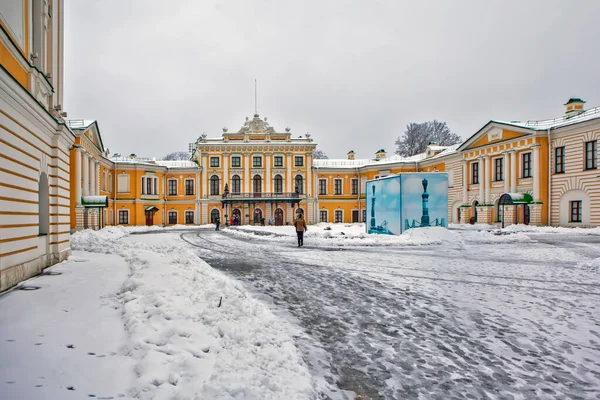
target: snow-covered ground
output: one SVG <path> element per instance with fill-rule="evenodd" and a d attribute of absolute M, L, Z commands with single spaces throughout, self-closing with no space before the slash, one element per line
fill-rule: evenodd
<path fill-rule="evenodd" d="M 211 227 L 137 228 L 108 227 L 99 232 L 85 231 L 73 235 L 73 257 L 0 297 L 0 399 L 138 398 L 143 399 L 308 399 L 403 398 L 591 399 L 600 397 L 600 229 L 568 230 L 557 228 L 470 226 L 413 229 L 401 236 L 365 235 L 363 224 L 319 224 L 308 227 L 304 248 L 297 248 L 293 227 L 235 227 L 216 232 Z"/>

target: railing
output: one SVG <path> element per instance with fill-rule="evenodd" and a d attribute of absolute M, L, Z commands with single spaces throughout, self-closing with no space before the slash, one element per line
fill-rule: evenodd
<path fill-rule="evenodd" d="M 227 199 L 230 200 L 255 199 L 262 199 L 266 200 L 271 199 L 281 199 L 300 198 L 301 193 L 291 192 L 264 192 L 242 193 L 234 193 L 230 192 L 227 194 L 223 194 L 222 198 L 225 200 Z"/>
<path fill-rule="evenodd" d="M 529 127 L 534 127 L 551 126 L 570 121 L 578 120 L 592 115 L 600 113 L 600 107 L 595 107 L 573 116 L 566 116 L 554 119 L 544 120 L 537 121 L 529 120 L 522 124 Z"/>

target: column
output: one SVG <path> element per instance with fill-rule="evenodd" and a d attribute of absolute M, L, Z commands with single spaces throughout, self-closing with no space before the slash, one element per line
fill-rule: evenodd
<path fill-rule="evenodd" d="M 207 153 L 202 153 L 201 155 L 202 179 L 202 189 L 204 197 L 208 197 L 209 193 L 210 193 L 208 185 L 208 170 L 207 157 Z M 204 222 L 204 217 L 203 220 Z"/>
<path fill-rule="evenodd" d="M 508 151 L 503 153 L 504 159 L 503 157 L 504 177 L 503 175 L 504 183 L 504 192 L 507 193 L 509 192 L 509 178 L 510 174 L 509 159 L 509 155 Z"/>
<path fill-rule="evenodd" d="M 286 192 L 294 192 L 294 189 L 292 183 L 295 180 L 292 176 L 292 153 L 290 153 L 292 152 L 286 153 L 287 158 L 286 163 L 287 167 L 286 182 Z"/>
<path fill-rule="evenodd" d="M 306 153 L 306 166 L 307 170 L 306 175 L 306 197 L 309 198 L 312 196 L 312 187 L 313 189 L 312 182 L 312 153 Z"/>
<path fill-rule="evenodd" d="M 88 196 L 89 194 L 89 159 L 88 155 L 85 153 L 83 154 L 82 165 L 83 182 L 82 195 L 84 196 Z"/>
<path fill-rule="evenodd" d="M 539 154 L 539 150 L 540 146 L 536 144 L 533 147 L 532 167 L 533 169 L 533 201 L 540 201 L 540 177 Z"/>
<path fill-rule="evenodd" d="M 266 171 L 264 180 L 265 185 L 264 192 L 268 193 L 272 192 L 271 187 L 271 186 L 273 179 L 271 175 L 271 157 L 272 153 L 271 152 L 267 152 L 265 153 L 265 157 Z M 270 211 L 268 215 L 271 215 Z"/>
<path fill-rule="evenodd" d="M 463 160 L 462 164 L 463 168 L 463 205 L 466 205 L 468 202 L 468 172 L 468 162 L 467 160 Z"/>
<path fill-rule="evenodd" d="M 201 223 L 200 216 L 200 207 L 201 185 L 201 179 L 200 181 L 201 175 L 200 168 L 198 168 L 196 172 L 196 178 L 195 183 L 197 186 L 196 194 L 195 215 L 195 219 L 194 223 L 196 224 L 200 224 Z"/>
<path fill-rule="evenodd" d="M 487 154 L 484 158 L 485 170 L 484 180 L 485 188 L 484 187 L 485 193 L 485 204 L 490 204 L 491 200 L 491 171 L 492 171 L 490 167 L 491 163 L 491 159 Z"/>
<path fill-rule="evenodd" d="M 228 183 L 229 190 L 231 190 L 231 186 L 229 176 L 229 170 L 228 172 L 229 166 L 229 153 L 223 153 L 223 181 L 224 179 L 223 186 L 223 191 L 224 189 L 225 183 Z M 225 221 L 222 222 L 225 223 Z"/>
<path fill-rule="evenodd" d="M 91 173 L 91 177 L 90 182 L 91 182 L 90 195 L 94 196 L 98 193 L 96 193 L 97 183 L 97 164 L 94 158 L 90 158 L 91 167 L 90 169 Z"/>
<path fill-rule="evenodd" d="M 250 154 L 248 153 L 244 153 L 244 190 L 242 190 L 246 193 L 250 193 L 250 160 Z"/>
<path fill-rule="evenodd" d="M 479 196 L 479 203 L 483 204 L 484 202 L 485 204 L 485 182 L 484 184 L 485 176 L 485 168 L 484 159 L 481 157 L 478 158 L 479 168 L 479 177 L 478 177 L 480 193 Z"/>
<path fill-rule="evenodd" d="M 76 205 L 81 205 L 81 179 L 82 175 L 81 166 L 82 168 L 81 161 L 81 150 L 77 147 L 75 150 L 75 178 L 74 187 L 75 193 Z"/>
<path fill-rule="evenodd" d="M 511 150 L 510 153 L 510 165 L 511 163 L 510 171 L 511 175 L 510 176 L 510 192 L 512 193 L 516 193 L 517 187 L 517 177 L 518 173 L 517 168 L 517 163 L 516 154 L 515 150 Z"/>

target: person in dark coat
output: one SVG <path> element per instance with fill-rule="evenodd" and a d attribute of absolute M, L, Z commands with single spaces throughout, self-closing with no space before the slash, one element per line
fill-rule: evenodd
<path fill-rule="evenodd" d="M 220 218 L 218 215 L 215 220 L 216 228 L 216 229 L 214 230 L 219 231 L 220 222 Z"/>
<path fill-rule="evenodd" d="M 304 246 L 303 245 L 303 236 L 305 231 L 307 231 L 306 221 L 304 220 L 303 215 L 299 213 L 294 221 L 294 227 L 295 225 L 298 241 L 298 247 Z"/>

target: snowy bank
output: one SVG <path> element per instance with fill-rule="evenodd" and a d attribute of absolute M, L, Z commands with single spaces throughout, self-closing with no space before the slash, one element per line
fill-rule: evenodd
<path fill-rule="evenodd" d="M 265 305 L 247 296 L 242 287 L 201 260 L 173 234 L 129 236 L 131 232 L 149 230 L 114 227 L 109 227 L 98 232 L 85 231 L 74 234 L 72 243 L 73 249 L 99 253 L 114 253 L 125 259 L 129 268 L 129 275 L 117 297 L 122 306 L 122 312 L 127 338 L 123 352 L 135 360 L 135 383 L 129 392 L 130 396 L 143 399 L 236 399 L 308 399 L 316 397 L 313 380 L 293 340 L 289 328 L 276 318 Z"/>

